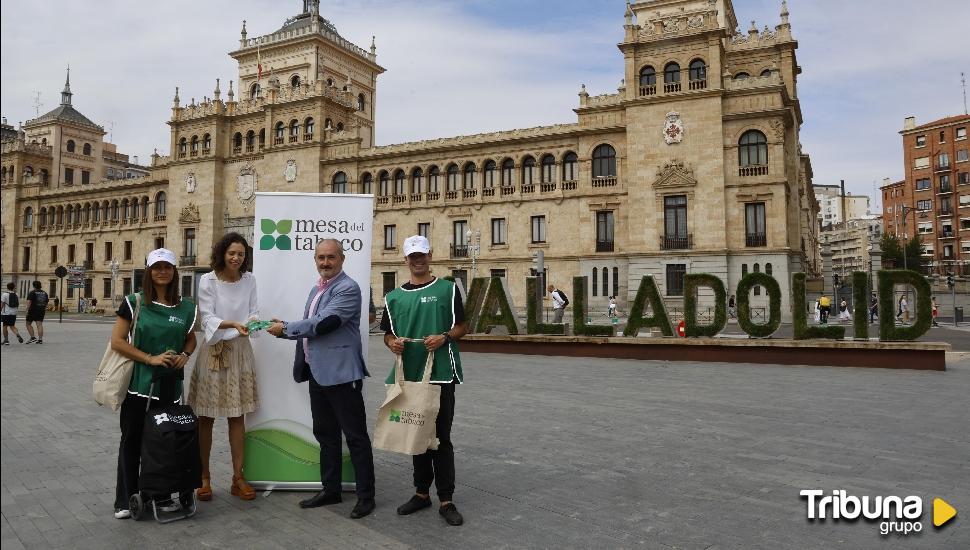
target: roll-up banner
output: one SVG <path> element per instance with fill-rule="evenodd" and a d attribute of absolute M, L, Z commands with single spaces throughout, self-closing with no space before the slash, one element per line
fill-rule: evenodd
<path fill-rule="evenodd" d="M 323 193 L 257 193 L 255 201 L 253 272 L 257 281 L 260 318 L 267 320 L 273 317 L 285 320 L 302 320 L 308 293 L 319 278 L 314 259 L 314 249 L 320 240 L 332 238 L 342 242 L 345 258 L 343 270 L 361 287 L 361 310 L 360 331 L 365 362 L 367 358 L 368 315 L 373 213 L 373 196 Z M 295 384 L 292 373 L 296 342 L 260 333 L 253 340 L 260 407 L 246 418 L 247 429 L 244 467 L 247 480 L 257 489 L 320 489 L 319 447 L 313 435 L 308 383 Z M 345 485 L 354 481 L 353 468 L 345 451 L 342 471 Z"/>

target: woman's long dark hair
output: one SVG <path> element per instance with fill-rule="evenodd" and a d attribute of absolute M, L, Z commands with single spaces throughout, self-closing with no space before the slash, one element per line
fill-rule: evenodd
<path fill-rule="evenodd" d="M 176 305 L 180 303 L 179 286 L 180 279 L 177 267 L 173 267 L 173 277 L 165 291 L 165 299 L 169 305 Z M 146 268 L 142 280 L 142 290 L 145 296 L 146 303 L 150 303 L 154 301 L 158 298 L 155 292 L 155 288 L 151 276 L 153 268 L 157 263 Z"/>
<path fill-rule="evenodd" d="M 245 273 L 251 269 L 251 250 L 245 238 L 240 234 L 236 232 L 230 232 L 225 235 L 213 246 L 210 263 L 211 268 L 217 272 L 221 272 L 226 268 L 225 255 L 229 247 L 235 243 L 239 243 L 243 245 L 245 252 L 245 259 L 240 268 L 240 273 Z"/>

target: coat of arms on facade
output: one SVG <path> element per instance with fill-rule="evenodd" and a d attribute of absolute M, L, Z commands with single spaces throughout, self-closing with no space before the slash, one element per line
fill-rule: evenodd
<path fill-rule="evenodd" d="M 290 158 L 287 162 L 285 167 L 283 171 L 284 178 L 287 183 L 291 183 L 295 182 L 297 175 L 297 168 L 296 161 Z"/>
<path fill-rule="evenodd" d="M 669 145 L 682 142 L 684 135 L 684 125 L 678 112 L 673 111 L 666 114 L 666 120 L 663 131 L 664 138 L 667 144 Z"/>
<path fill-rule="evenodd" d="M 198 223 L 202 221 L 198 207 L 194 203 L 190 203 L 181 210 L 179 218 L 179 223 Z"/>
<path fill-rule="evenodd" d="M 190 172 L 186 177 L 185 181 L 186 189 L 187 193 L 194 193 L 196 188 L 197 184 L 196 178 L 194 172 Z"/>
<path fill-rule="evenodd" d="M 240 201 L 244 203 L 252 200 L 257 189 L 257 173 L 254 166 L 248 162 L 240 171 L 237 181 L 237 193 Z"/>

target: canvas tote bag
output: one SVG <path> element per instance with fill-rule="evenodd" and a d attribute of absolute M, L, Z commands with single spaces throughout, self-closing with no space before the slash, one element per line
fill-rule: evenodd
<path fill-rule="evenodd" d="M 423 379 L 419 382 L 406 381 L 403 374 L 404 370 L 402 357 L 398 355 L 395 367 L 395 383 L 387 388 L 386 398 L 378 412 L 373 442 L 373 446 L 379 449 L 410 455 L 420 455 L 431 449 L 437 449 L 436 420 L 440 405 L 440 386 L 430 383 L 435 353 L 429 353 L 424 370 Z"/>
<path fill-rule="evenodd" d="M 95 401 L 100 405 L 108 406 L 114 411 L 118 410 L 126 396 L 133 370 L 133 361 L 112 350 L 110 339 L 93 382 L 93 393 Z M 140 310 L 141 301 L 140 296 L 136 294 L 136 304 L 130 328 L 130 340 L 133 344 L 133 336 Z"/>

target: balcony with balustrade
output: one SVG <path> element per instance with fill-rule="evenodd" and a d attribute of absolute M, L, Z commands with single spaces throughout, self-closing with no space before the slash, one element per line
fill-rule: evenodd
<path fill-rule="evenodd" d="M 462 245 L 451 244 L 450 247 L 450 258 L 467 258 L 469 254 L 469 248 L 468 244 Z"/>
<path fill-rule="evenodd" d="M 765 233 L 747 233 L 745 237 L 745 243 L 746 247 L 763 247 L 767 246 L 767 239 Z"/>
<path fill-rule="evenodd" d="M 684 235 L 661 235 L 660 240 L 660 246 L 661 250 L 685 250 L 693 248 L 692 234 L 689 233 Z"/>

